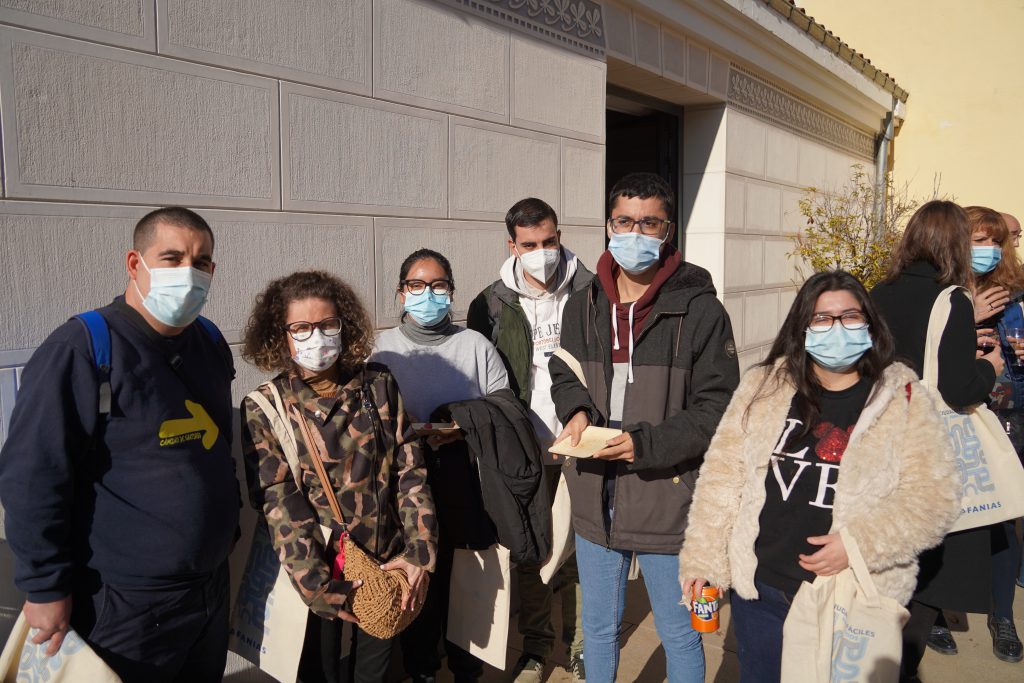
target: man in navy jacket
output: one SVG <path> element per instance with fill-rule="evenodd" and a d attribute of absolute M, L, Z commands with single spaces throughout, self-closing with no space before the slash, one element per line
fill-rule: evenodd
<path fill-rule="evenodd" d="M 7 538 L 16 557 L 15 585 L 26 594 L 25 617 L 51 656 L 59 650 L 69 626 L 74 628 L 125 681 L 220 681 L 226 659 L 229 593 L 226 561 L 237 531 L 239 498 L 230 444 L 232 363 L 229 349 L 214 327 L 196 322 L 214 274 L 213 233 L 203 218 L 188 209 L 174 207 L 155 210 L 138 222 L 125 262 L 129 283 L 123 296 L 99 310 L 110 342 L 75 318 L 58 327 L 37 349 L 23 371 L 22 384 L 0 460 L 0 501 L 5 509 Z M 110 346 L 109 370 L 97 366 L 97 347 Z"/>

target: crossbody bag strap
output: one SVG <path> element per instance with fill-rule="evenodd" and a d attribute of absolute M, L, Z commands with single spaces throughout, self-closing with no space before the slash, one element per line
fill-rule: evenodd
<path fill-rule="evenodd" d="M 321 453 L 317 444 L 310 431 L 308 422 L 299 410 L 299 426 L 318 477 L 333 514 L 344 532 L 347 528 L 338 501 L 324 466 Z"/>

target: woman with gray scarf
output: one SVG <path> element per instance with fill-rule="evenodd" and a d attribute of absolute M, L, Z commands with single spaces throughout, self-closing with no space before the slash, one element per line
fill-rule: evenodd
<path fill-rule="evenodd" d="M 408 413 L 414 422 L 449 422 L 445 407 L 450 403 L 483 397 L 509 387 L 506 371 L 495 347 L 483 335 L 452 323 L 451 305 L 455 287 L 451 266 L 445 255 L 422 248 L 409 255 L 400 267 L 397 296 L 403 307 L 400 326 L 379 333 L 371 360 L 387 365 L 400 385 Z M 437 642 L 443 638 L 446 627 L 452 557 L 455 548 L 485 549 L 495 543 L 494 529 L 483 510 L 478 477 L 474 477 L 463 434 L 458 430 L 431 435 L 427 439 L 432 451 L 427 454 L 428 478 L 437 506 L 440 531 L 437 567 L 421 615 L 402 635 L 403 661 L 407 672 L 414 681 L 432 680 L 440 665 Z M 444 638 L 449 668 L 457 682 L 477 681 L 482 674 L 482 662 Z"/>

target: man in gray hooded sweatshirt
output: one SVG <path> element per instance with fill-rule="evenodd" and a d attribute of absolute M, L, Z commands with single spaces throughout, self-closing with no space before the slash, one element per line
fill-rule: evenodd
<path fill-rule="evenodd" d="M 560 345 L 561 313 L 570 294 L 589 285 L 594 275 L 562 244 L 555 211 L 545 201 L 528 197 L 516 203 L 506 215 L 510 256 L 500 270 L 501 278 L 483 290 L 469 307 L 467 326 L 493 341 L 507 369 L 512 389 L 527 408 L 540 445 L 545 452 L 562 428 L 550 394 L 551 378 L 547 368 L 550 357 Z M 574 557 L 570 558 L 548 585 L 541 580 L 538 567 L 518 567 L 520 593 L 519 629 L 524 639 L 522 656 L 513 671 L 516 683 L 540 682 L 545 664 L 553 649 L 555 637 L 551 616 L 553 586 L 557 586 L 562 593 L 563 639 L 569 643 L 570 667 L 575 682 L 585 680 L 582 656 L 581 600 Z M 544 477 L 553 499 L 561 473 L 561 458 L 549 460 Z"/>

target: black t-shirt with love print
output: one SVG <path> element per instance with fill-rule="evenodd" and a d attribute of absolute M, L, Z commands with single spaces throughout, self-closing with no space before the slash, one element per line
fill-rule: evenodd
<path fill-rule="evenodd" d="M 813 581 L 814 574 L 799 567 L 798 554 L 812 554 L 820 548 L 807 542 L 807 537 L 826 535 L 832 526 L 832 509 L 841 460 L 850 436 L 870 393 L 870 380 L 861 379 L 856 385 L 840 391 L 823 391 L 820 400 L 820 414 L 814 426 L 804 435 L 803 423 L 798 418 L 800 396 L 795 396 L 785 423 L 774 444 L 765 481 L 766 499 L 760 515 L 760 530 L 755 545 L 757 561 L 756 580 L 794 594 L 802 581 Z"/>

